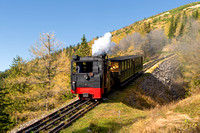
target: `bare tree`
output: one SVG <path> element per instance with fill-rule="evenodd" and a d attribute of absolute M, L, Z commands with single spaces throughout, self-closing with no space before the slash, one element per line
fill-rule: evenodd
<path fill-rule="evenodd" d="M 44 82 L 48 83 L 48 89 L 50 89 L 53 76 L 55 76 L 56 72 L 56 69 L 57 65 L 55 62 L 55 56 L 54 54 L 61 48 L 62 44 L 62 43 L 56 40 L 54 33 L 43 33 L 45 34 L 40 34 L 40 36 L 39 40 L 35 42 L 34 46 L 33 47 L 32 45 L 30 50 L 33 55 L 35 58 L 34 62 L 35 62 L 33 67 L 36 72 L 37 72 L 35 76 L 43 82 L 46 83 Z"/>

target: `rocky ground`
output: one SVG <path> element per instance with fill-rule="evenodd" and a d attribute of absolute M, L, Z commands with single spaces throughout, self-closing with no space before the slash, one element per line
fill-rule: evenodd
<path fill-rule="evenodd" d="M 157 99 L 159 103 L 165 103 L 169 102 L 173 100 L 176 100 L 183 97 L 185 93 L 185 91 L 183 87 L 183 81 L 181 72 L 179 68 L 179 63 L 176 56 L 173 57 L 163 62 L 156 68 L 154 70 L 151 74 L 145 74 L 147 75 L 144 79 L 139 86 L 145 93 L 147 95 L 153 98 L 153 99 Z"/>

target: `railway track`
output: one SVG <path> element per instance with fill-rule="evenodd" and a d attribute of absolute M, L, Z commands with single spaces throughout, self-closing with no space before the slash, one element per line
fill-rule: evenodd
<path fill-rule="evenodd" d="M 99 101 L 94 101 L 90 100 L 84 101 L 77 100 L 73 102 L 58 110 L 41 119 L 30 125 L 16 132 L 19 133 L 36 133 L 43 132 L 54 133 L 58 132 L 64 128 L 68 126 L 74 121 L 88 111 L 94 107 L 99 104 Z"/>
<path fill-rule="evenodd" d="M 175 54 L 170 54 L 172 55 L 167 55 L 167 56 L 156 59 L 150 62 L 143 65 L 143 72 L 144 72 L 153 66 L 160 61 L 170 57 L 174 55 Z"/>
<path fill-rule="evenodd" d="M 119 86 L 123 87 L 127 85 L 128 85 L 128 83 L 137 78 L 150 68 L 154 66 L 154 65 L 160 61 L 170 57 L 174 55 L 175 54 L 170 54 L 172 55 L 167 55 L 167 56 L 156 59 L 143 65 L 143 71 L 140 72 L 136 74 L 132 77 L 127 80 L 127 81 L 124 82 Z"/>
<path fill-rule="evenodd" d="M 71 124 L 74 121 L 94 107 L 99 104 L 99 101 L 94 102 L 96 101 L 89 100 L 85 101 L 75 100 L 75 101 L 54 112 L 43 118 L 16 132 L 19 133 L 36 133 L 43 132 L 54 133 L 58 132 L 64 128 L 65 128 Z M 174 54 L 172 54 L 152 61 L 143 65 L 143 71 L 137 74 L 122 84 L 121 85 L 122 87 L 132 80 L 135 79 L 145 72 L 147 70 L 160 61 L 164 59 L 172 56 Z"/>

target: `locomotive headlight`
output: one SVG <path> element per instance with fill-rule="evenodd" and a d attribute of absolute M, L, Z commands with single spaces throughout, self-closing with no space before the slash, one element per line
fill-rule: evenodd
<path fill-rule="evenodd" d="M 72 90 L 75 91 L 76 87 L 76 82 L 74 80 L 72 83 Z"/>
<path fill-rule="evenodd" d="M 89 77 L 90 76 L 86 75 L 84 76 L 87 81 L 89 78 Z"/>

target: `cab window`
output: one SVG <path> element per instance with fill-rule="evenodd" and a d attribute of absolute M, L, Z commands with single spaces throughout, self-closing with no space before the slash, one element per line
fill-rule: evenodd
<path fill-rule="evenodd" d="M 92 69 L 93 67 L 93 63 L 91 62 L 73 62 L 73 73 L 89 73 L 93 71 Z"/>

